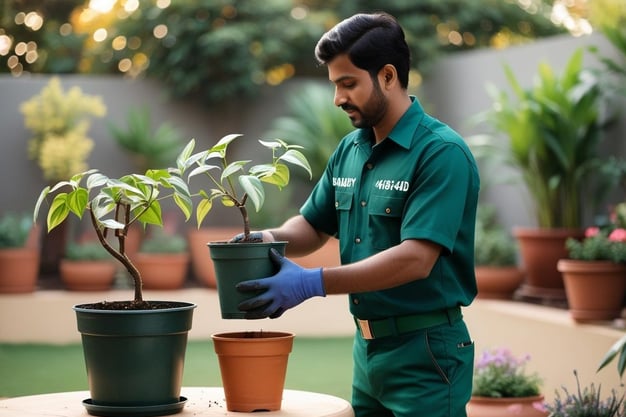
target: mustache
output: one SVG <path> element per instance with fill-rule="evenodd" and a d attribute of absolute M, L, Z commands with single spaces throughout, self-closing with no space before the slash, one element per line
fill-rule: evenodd
<path fill-rule="evenodd" d="M 341 107 L 341 109 L 345 111 L 353 110 L 354 111 L 359 111 L 359 109 L 355 106 L 354 106 L 347 104 L 343 104 L 339 106 Z"/>

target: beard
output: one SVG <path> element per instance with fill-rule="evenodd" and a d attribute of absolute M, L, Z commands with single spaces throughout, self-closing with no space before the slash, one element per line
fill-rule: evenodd
<path fill-rule="evenodd" d="M 345 104 L 340 107 L 345 111 L 352 111 L 358 114 L 349 116 L 349 117 L 353 126 L 357 128 L 370 128 L 375 126 L 383 119 L 388 107 L 388 102 L 381 89 L 376 79 L 373 79 L 373 90 L 365 105 L 361 108 L 349 104 Z"/>

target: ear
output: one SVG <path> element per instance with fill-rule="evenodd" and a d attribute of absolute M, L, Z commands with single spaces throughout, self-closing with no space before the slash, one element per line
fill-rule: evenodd
<path fill-rule="evenodd" d="M 381 86 L 382 85 L 386 87 L 390 87 L 397 79 L 397 72 L 394 66 L 390 64 L 387 64 L 381 69 L 379 73 Z"/>

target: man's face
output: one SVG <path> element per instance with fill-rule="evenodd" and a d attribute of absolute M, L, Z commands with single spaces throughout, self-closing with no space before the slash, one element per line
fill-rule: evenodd
<path fill-rule="evenodd" d="M 375 127 L 385 115 L 387 108 L 387 99 L 380 87 L 378 81 L 374 82 L 367 71 L 354 66 L 346 54 L 336 56 L 327 66 L 330 80 L 335 86 L 334 104 L 343 109 L 347 114 L 354 126 L 358 128 Z"/>

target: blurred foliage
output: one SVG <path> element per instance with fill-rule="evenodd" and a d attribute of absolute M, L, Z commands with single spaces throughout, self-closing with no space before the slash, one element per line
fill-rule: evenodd
<path fill-rule="evenodd" d="M 86 0 L 0 0 L 0 72 L 11 72 L 16 76 L 31 72 L 56 73 L 80 72 L 87 73 L 122 73 L 133 77 L 144 74 L 162 80 L 173 96 L 197 98 L 208 104 L 234 97 L 253 96 L 262 85 L 276 85 L 295 75 L 323 74 L 313 58 L 313 47 L 323 32 L 342 19 L 357 12 L 384 10 L 398 17 L 406 32 L 413 56 L 413 66 L 416 73 L 425 72 L 438 54 L 481 47 L 502 47 L 564 32 L 550 21 L 551 1 L 527 1 L 525 10 L 512 0 L 340 0 L 179 0 L 170 2 L 161 0 L 118 0 L 111 10 L 99 14 L 88 8 Z"/>

